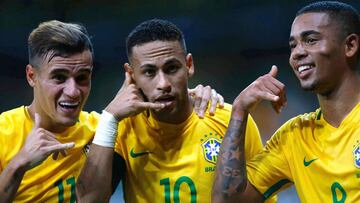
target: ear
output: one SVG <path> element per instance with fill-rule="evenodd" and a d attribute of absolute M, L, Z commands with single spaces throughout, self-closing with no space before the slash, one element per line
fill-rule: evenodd
<path fill-rule="evenodd" d="M 124 66 L 124 68 L 125 72 L 129 73 L 129 74 L 131 77 L 134 83 L 135 81 L 134 76 L 134 72 L 132 67 L 131 67 L 129 63 L 125 63 Z"/>
<path fill-rule="evenodd" d="M 191 53 L 189 53 L 188 55 L 187 53 L 186 60 L 186 66 L 188 69 L 188 76 L 191 77 L 193 76 L 194 72 L 194 67 L 193 58 Z"/>
<path fill-rule="evenodd" d="M 36 82 L 36 75 L 37 73 L 35 69 L 32 65 L 28 64 L 26 67 L 26 77 L 28 82 L 31 87 L 34 87 Z"/>
<path fill-rule="evenodd" d="M 356 34 L 349 34 L 351 35 L 347 36 L 345 43 L 345 55 L 350 58 L 358 54 L 359 50 L 359 36 Z"/>

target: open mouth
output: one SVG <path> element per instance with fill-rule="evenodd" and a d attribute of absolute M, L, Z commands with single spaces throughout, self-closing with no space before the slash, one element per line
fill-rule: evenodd
<path fill-rule="evenodd" d="M 73 110 L 77 109 L 80 104 L 80 102 L 59 102 L 58 105 L 62 108 L 68 110 Z"/>
<path fill-rule="evenodd" d="M 171 96 L 163 96 L 165 97 L 160 97 L 154 101 L 156 102 L 154 103 L 162 103 L 166 105 L 167 106 L 171 104 L 175 101 L 175 97 Z"/>
<path fill-rule="evenodd" d="M 304 72 L 313 68 L 314 68 L 314 65 L 310 64 L 311 65 L 302 65 L 297 68 L 299 69 L 297 69 L 300 74 Z"/>

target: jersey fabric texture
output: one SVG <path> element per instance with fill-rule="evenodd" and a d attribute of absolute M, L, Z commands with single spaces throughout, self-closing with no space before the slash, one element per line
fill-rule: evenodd
<path fill-rule="evenodd" d="M 92 141 L 99 117 L 99 115 L 95 112 L 90 113 L 80 112 L 79 121 L 74 125 L 61 134 L 55 134 L 60 143 L 75 142 L 75 147 L 71 149 L 67 150 L 67 156 L 63 157 L 60 153 L 57 160 L 53 160 L 51 155 L 39 165 L 26 172 L 16 195 L 14 202 L 62 202 L 66 203 L 71 202 L 75 202 L 75 183 L 85 162 L 88 145 Z M 0 174 L 14 156 L 20 151 L 24 144 L 28 135 L 32 130 L 34 123 L 29 114 L 27 107 L 22 106 L 18 108 L 5 112 L 0 115 Z"/>
<path fill-rule="evenodd" d="M 360 202 L 360 102 L 351 111 L 337 128 L 332 126 L 325 121 L 319 108 L 314 112 L 297 116 L 286 123 L 275 133 L 262 152 L 256 156 L 247 164 L 249 181 L 267 198 L 278 191 L 283 189 L 292 184 L 294 184 L 300 198 L 301 202 Z"/>
<path fill-rule="evenodd" d="M 126 165 L 126 172 L 124 188 L 125 200 L 128 203 L 135 203 L 155 202 L 160 203 L 211 202 L 211 191 L 214 178 L 214 173 L 217 157 L 222 139 L 225 134 L 231 114 L 231 105 L 226 104 L 223 109 L 217 109 L 215 116 L 211 116 L 206 112 L 205 118 L 201 119 L 193 112 L 187 120 L 180 124 L 169 124 L 156 121 L 149 112 L 125 119 L 119 123 L 119 133 L 115 147 L 115 151 L 124 158 Z M 249 115 L 246 136 L 246 159 L 248 160 L 261 150 L 262 146 L 258 130 L 256 125 Z"/>

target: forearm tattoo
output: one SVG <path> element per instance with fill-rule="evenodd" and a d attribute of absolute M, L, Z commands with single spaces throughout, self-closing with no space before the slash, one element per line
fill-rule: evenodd
<path fill-rule="evenodd" d="M 216 174 L 218 182 L 216 187 L 221 190 L 223 197 L 226 198 L 244 190 L 247 182 L 246 173 L 244 147 L 246 126 L 247 120 L 247 114 L 242 121 L 240 120 L 231 119 L 225 136 L 221 146 Z"/>

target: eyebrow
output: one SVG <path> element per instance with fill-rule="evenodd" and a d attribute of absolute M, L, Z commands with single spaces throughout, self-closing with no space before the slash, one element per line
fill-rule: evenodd
<path fill-rule="evenodd" d="M 164 64 L 164 66 L 167 66 L 173 64 L 178 64 L 181 62 L 177 59 L 175 58 L 171 58 L 167 60 Z M 147 68 L 156 68 L 156 65 L 152 64 L 143 64 L 145 65 L 141 65 L 140 68 L 140 69 Z"/>
<path fill-rule="evenodd" d="M 151 68 L 156 68 L 156 66 L 152 64 L 143 64 L 145 65 L 141 65 L 140 68 L 140 69 Z"/>
<path fill-rule="evenodd" d="M 320 32 L 313 30 L 307 30 L 309 31 L 305 31 L 300 34 L 300 38 L 303 38 L 313 34 L 317 35 L 315 34 L 320 34 Z M 294 36 L 290 36 L 289 41 L 290 42 L 295 40 L 295 37 Z"/>
<path fill-rule="evenodd" d="M 164 65 L 167 66 L 167 65 L 176 64 L 180 64 L 180 61 L 179 60 L 175 58 L 170 58 L 172 59 L 167 60 Z"/>
<path fill-rule="evenodd" d="M 64 74 L 64 73 L 66 74 L 71 71 L 67 70 L 69 69 L 62 68 L 58 68 L 53 70 L 49 73 L 53 75 L 60 74 Z M 77 74 L 80 73 L 88 73 L 88 74 L 92 73 L 92 71 L 90 67 L 84 67 L 86 68 L 81 68 L 77 73 Z"/>

